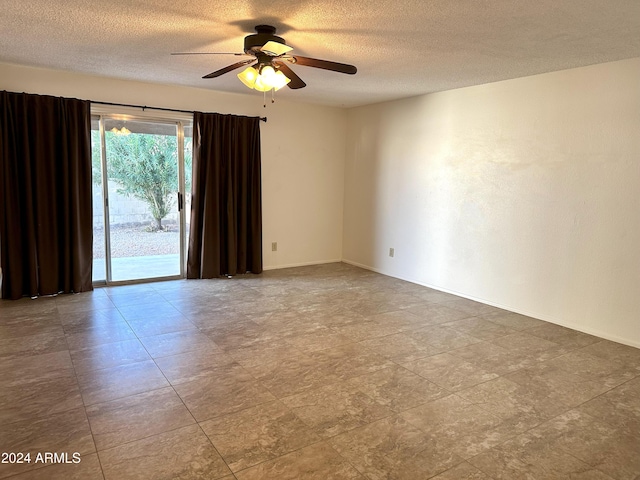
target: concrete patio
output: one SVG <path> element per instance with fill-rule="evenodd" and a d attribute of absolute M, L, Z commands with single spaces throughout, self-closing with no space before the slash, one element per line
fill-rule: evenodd
<path fill-rule="evenodd" d="M 179 254 L 166 254 L 164 255 L 155 255 L 112 258 L 112 282 L 128 281 L 164 277 L 177 276 L 181 275 Z M 106 275 L 105 258 L 93 260 L 93 282 L 106 280 Z"/>

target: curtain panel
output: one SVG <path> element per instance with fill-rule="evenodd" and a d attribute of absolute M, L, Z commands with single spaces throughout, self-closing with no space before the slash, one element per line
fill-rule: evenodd
<path fill-rule="evenodd" d="M 192 196 L 191 215 L 187 271 L 187 278 L 214 278 L 224 275 L 262 272 L 262 219 L 261 196 L 261 160 L 259 118 L 219 114 L 194 112 Z"/>
<path fill-rule="evenodd" d="M 90 122 L 90 105 L 88 101 L 2 91 L 0 95 L 0 260 L 3 274 L 2 297 L 16 299 L 22 297 L 86 291 L 92 290 L 92 196 Z"/>

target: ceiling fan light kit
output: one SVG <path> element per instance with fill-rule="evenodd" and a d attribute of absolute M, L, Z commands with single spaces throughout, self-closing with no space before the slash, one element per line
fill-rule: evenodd
<path fill-rule="evenodd" d="M 307 66 L 347 74 L 354 74 L 358 71 L 355 66 L 341 63 L 288 54 L 294 49 L 287 45 L 283 38 L 275 35 L 276 28 L 269 25 L 259 25 L 255 27 L 256 33 L 246 36 L 244 40 L 244 54 L 232 54 L 250 56 L 255 58 L 241 61 L 223 68 L 204 76 L 204 79 L 214 78 L 247 65 L 251 64 L 237 75 L 241 82 L 247 87 L 261 92 L 276 91 L 287 85 L 291 89 L 305 88 L 306 84 L 287 64 Z M 176 55 L 184 55 L 184 53 L 177 53 Z"/>
<path fill-rule="evenodd" d="M 276 71 L 271 65 L 262 65 L 259 70 L 252 66 L 248 67 L 237 75 L 244 85 L 250 88 L 263 92 L 269 91 L 272 89 L 276 91 L 288 84 L 291 80 L 283 74 L 281 70 Z"/>
<path fill-rule="evenodd" d="M 113 127 L 110 131 L 116 135 L 121 136 L 126 136 L 132 133 L 131 132 L 131 131 L 124 126 L 122 126 L 119 130 L 117 127 Z"/>

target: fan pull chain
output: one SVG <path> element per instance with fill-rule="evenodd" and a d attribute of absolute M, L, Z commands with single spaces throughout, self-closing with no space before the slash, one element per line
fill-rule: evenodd
<path fill-rule="evenodd" d="M 266 108 L 266 91 L 263 91 L 263 108 Z"/>

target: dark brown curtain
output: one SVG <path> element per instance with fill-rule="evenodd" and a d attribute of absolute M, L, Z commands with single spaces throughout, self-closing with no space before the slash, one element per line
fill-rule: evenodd
<path fill-rule="evenodd" d="M 262 220 L 261 197 L 261 160 L 259 118 L 196 112 L 194 116 L 192 198 L 190 232 L 187 271 L 187 278 L 214 278 L 223 275 L 232 275 L 250 272 L 262 273 Z"/>
<path fill-rule="evenodd" d="M 2 91 L 0 95 L 0 260 L 3 274 L 2 297 L 16 299 L 26 295 L 31 296 L 92 290 L 92 199 L 90 121 L 90 104 L 86 101 Z"/>

